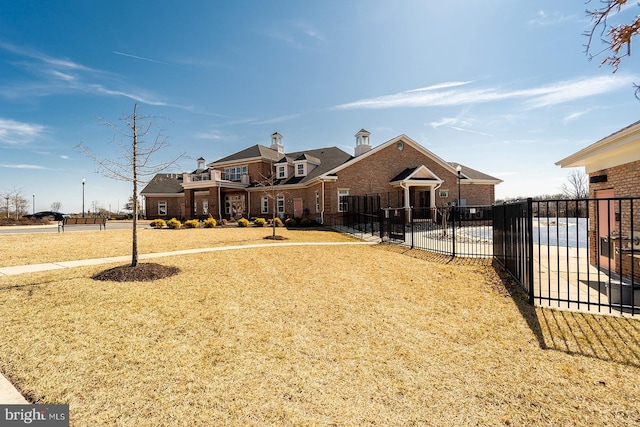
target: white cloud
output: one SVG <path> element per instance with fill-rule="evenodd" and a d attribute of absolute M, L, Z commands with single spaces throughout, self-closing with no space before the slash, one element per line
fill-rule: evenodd
<path fill-rule="evenodd" d="M 279 123 L 291 120 L 296 118 L 302 115 L 300 112 L 299 114 L 295 114 L 279 116 L 277 117 L 265 120 L 253 122 L 252 124 L 258 125 L 259 124 L 270 124 Z"/>
<path fill-rule="evenodd" d="M 211 140 L 220 140 L 224 137 L 219 133 L 221 132 L 214 130 L 207 132 L 199 132 L 194 135 L 195 138 Z"/>
<path fill-rule="evenodd" d="M 2 168 L 22 169 L 39 170 L 48 170 L 49 168 L 37 165 L 21 164 L 8 165 L 6 164 L 0 164 L 1 169 Z"/>
<path fill-rule="evenodd" d="M 529 109 L 541 108 L 610 92 L 626 87 L 631 88 L 632 82 L 637 76 L 619 74 L 614 75 L 580 78 L 558 82 L 550 85 L 507 91 L 492 87 L 475 89 L 459 88 L 460 84 L 453 87 L 451 82 L 427 87 L 432 88 L 440 87 L 445 90 L 429 89 L 425 88 L 411 90 L 389 95 L 363 99 L 335 106 L 333 109 L 343 110 L 360 109 L 376 109 L 441 106 L 467 106 L 475 104 L 513 99 L 523 99 L 525 107 Z"/>
<path fill-rule="evenodd" d="M 83 93 L 106 96 L 123 96 L 145 104 L 159 106 L 171 106 L 191 111 L 191 107 L 171 104 L 160 99 L 157 95 L 151 94 L 139 89 L 133 88 L 110 73 L 90 68 L 67 59 L 54 58 L 36 51 L 30 50 L 7 43 L 0 43 L 0 49 L 10 52 L 22 58 L 20 62 L 14 62 L 13 65 L 21 67 L 32 77 L 27 81 L 20 84 L 13 83 L 10 85 L 0 86 L 0 95 L 9 98 L 22 98 L 37 97 L 73 93 Z M 118 52 L 113 52 L 121 55 L 149 61 L 161 63 L 152 59 L 134 56 Z"/>
<path fill-rule="evenodd" d="M 529 21 L 529 25 L 536 26 L 550 26 L 559 25 L 571 20 L 577 20 L 578 18 L 574 15 L 565 16 L 558 12 L 554 12 L 548 13 L 543 10 L 539 10 L 534 18 Z"/>
<path fill-rule="evenodd" d="M 38 138 L 46 131 L 46 127 L 38 124 L 27 123 L 15 121 L 11 119 L 4 119 L 0 118 L 0 144 L 13 145 L 28 143 Z"/>

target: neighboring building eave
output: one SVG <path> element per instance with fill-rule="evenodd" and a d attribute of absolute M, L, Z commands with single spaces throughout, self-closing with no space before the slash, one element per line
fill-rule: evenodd
<path fill-rule="evenodd" d="M 633 124 L 598 141 L 574 153 L 555 163 L 558 166 L 563 168 L 580 167 L 584 167 L 586 172 L 589 173 L 640 160 L 640 121 Z"/>

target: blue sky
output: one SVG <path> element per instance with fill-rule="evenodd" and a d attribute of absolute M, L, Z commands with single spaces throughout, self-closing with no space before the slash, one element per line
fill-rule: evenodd
<path fill-rule="evenodd" d="M 570 171 L 554 166 L 556 161 L 638 120 L 640 102 L 634 97 L 633 82 L 640 82 L 637 56 L 626 59 L 617 73 L 588 59 L 583 50 L 589 25 L 583 1 L 452 0 L 445 2 L 409 1 L 187 1 L 44 1 L 4 0 L 0 5 L 0 192 L 19 189 L 29 201 L 36 194 L 36 210 L 48 210 L 52 202 L 61 202 L 63 212 L 81 211 L 83 177 L 86 181 L 84 207 L 122 208 L 131 193 L 131 184 L 110 180 L 95 172 L 97 166 L 75 147 L 82 143 L 104 158 L 118 158 L 117 134 L 99 121 L 100 116 L 119 125 L 137 102 L 141 114 L 159 116 L 155 123 L 172 144 L 158 156 L 158 162 L 181 151 L 187 155 L 171 172 L 191 171 L 200 155 L 209 162 L 256 143 L 268 145 L 271 132 L 280 132 L 287 152 L 335 145 L 352 154 L 357 130 L 368 129 L 374 146 L 404 133 L 447 161 L 458 162 L 505 180 L 495 188 L 497 198 L 557 193 Z M 639 10 L 635 4 L 615 18 L 628 22 Z"/>

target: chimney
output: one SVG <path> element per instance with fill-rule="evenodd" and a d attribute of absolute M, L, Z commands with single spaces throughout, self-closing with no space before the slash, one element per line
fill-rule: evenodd
<path fill-rule="evenodd" d="M 280 153 L 284 154 L 284 147 L 282 141 L 282 135 L 276 132 L 275 131 L 271 136 L 271 143 L 270 148 Z"/>
<path fill-rule="evenodd" d="M 370 132 L 364 129 L 362 129 L 355 135 L 356 139 L 355 156 L 357 157 L 371 150 L 371 146 L 369 140 Z"/>

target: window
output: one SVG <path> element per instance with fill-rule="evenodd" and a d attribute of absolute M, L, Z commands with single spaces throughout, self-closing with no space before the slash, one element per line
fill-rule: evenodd
<path fill-rule="evenodd" d="M 286 178 L 286 166 L 278 166 L 278 178 Z"/>
<path fill-rule="evenodd" d="M 269 202 L 268 197 L 265 197 L 261 198 L 261 213 L 264 214 L 268 214 L 269 212 Z"/>
<path fill-rule="evenodd" d="M 162 202 L 158 202 L 158 215 L 161 216 L 166 216 L 167 214 L 167 202 L 165 201 L 160 201 Z"/>
<path fill-rule="evenodd" d="M 348 210 L 348 203 L 346 198 L 349 194 L 349 190 L 347 189 L 341 189 L 343 190 L 338 190 L 338 212 L 347 212 Z"/>
<path fill-rule="evenodd" d="M 225 178 L 226 180 L 235 181 L 240 181 L 242 177 L 242 175 L 246 175 L 247 173 L 247 167 L 245 164 L 244 166 L 240 166 L 228 168 L 225 168 Z"/>
<path fill-rule="evenodd" d="M 319 193 L 317 190 L 315 193 L 315 205 L 316 213 L 319 213 L 320 211 L 320 198 Z"/>
<path fill-rule="evenodd" d="M 447 198 L 449 194 L 448 190 L 441 190 L 439 193 L 439 197 L 446 198 Z"/>
<path fill-rule="evenodd" d="M 283 196 L 279 196 L 277 199 L 277 210 L 278 214 L 284 214 L 285 210 L 285 199 Z"/>
<path fill-rule="evenodd" d="M 195 199 L 193 203 L 194 211 L 194 215 L 197 215 L 197 202 Z"/>
<path fill-rule="evenodd" d="M 298 165 L 297 163 L 296 176 L 305 176 L 305 167 L 304 163 L 299 163 Z"/>
<path fill-rule="evenodd" d="M 208 215 L 208 200 L 203 200 L 202 203 L 202 214 L 204 215 Z"/>

